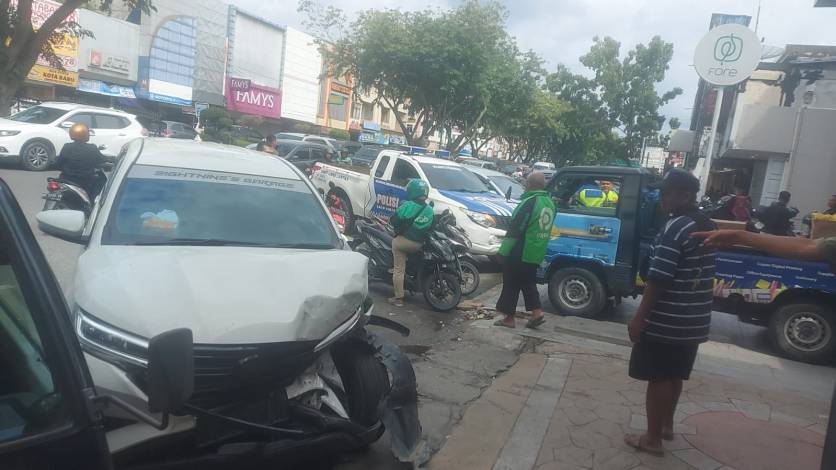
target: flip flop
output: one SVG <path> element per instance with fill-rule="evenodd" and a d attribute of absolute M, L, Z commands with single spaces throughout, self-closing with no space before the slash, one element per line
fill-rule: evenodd
<path fill-rule="evenodd" d="M 664 455 L 664 451 L 662 447 L 652 447 L 647 445 L 642 439 L 645 436 L 634 434 L 625 434 L 624 441 L 628 446 L 632 447 L 638 451 L 642 451 L 655 456 L 660 456 L 660 457 Z"/>
<path fill-rule="evenodd" d="M 529 319 L 525 326 L 527 328 L 535 329 L 546 322 L 545 318 L 546 317 L 542 316 L 541 317 L 534 319 Z"/>
<path fill-rule="evenodd" d="M 498 319 L 500 320 L 496 320 L 493 324 L 495 326 L 499 326 L 512 329 L 515 329 L 516 325 L 509 325 L 505 323 L 504 323 L 503 319 Z"/>

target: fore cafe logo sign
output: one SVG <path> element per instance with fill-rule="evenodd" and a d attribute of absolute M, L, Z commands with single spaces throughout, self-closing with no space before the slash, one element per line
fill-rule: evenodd
<path fill-rule="evenodd" d="M 245 114 L 251 114 L 278 119 L 280 117 L 281 95 L 281 90 L 255 84 L 250 79 L 234 78 L 227 78 L 227 92 L 226 96 L 227 108 Z"/>
<path fill-rule="evenodd" d="M 747 79 L 752 74 L 759 64 L 762 53 L 762 48 L 757 36 L 754 32 L 744 26 L 736 24 L 726 24 L 711 29 L 700 41 L 695 52 L 694 63 L 695 68 L 700 77 L 707 82 L 717 86 L 725 86 L 734 85 Z"/>

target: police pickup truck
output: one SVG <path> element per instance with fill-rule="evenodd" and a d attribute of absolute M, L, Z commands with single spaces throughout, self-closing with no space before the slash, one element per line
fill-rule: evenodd
<path fill-rule="evenodd" d="M 547 283 L 550 301 L 561 313 L 585 316 L 599 315 L 611 301 L 618 302 L 622 297 L 639 295 L 642 287 L 638 276 L 640 260 L 648 255 L 649 245 L 665 218 L 658 207 L 658 192 L 647 187 L 656 177 L 644 169 L 617 167 L 566 167 L 558 170 L 548 187 L 558 209 L 547 254 L 538 272 L 540 283 Z M 822 362 L 833 359 L 836 340 L 836 276 L 826 264 L 779 258 L 742 248 L 718 252 L 716 261 L 715 310 L 736 314 L 741 321 L 768 326 L 775 345 L 790 358 L 807 362 Z M 581 190 L 609 183 L 617 195 L 617 203 L 590 207 L 581 200 Z"/>
<path fill-rule="evenodd" d="M 449 209 L 456 216 L 456 224 L 465 231 L 472 243 L 471 251 L 475 254 L 486 255 L 496 255 L 516 204 L 497 194 L 494 189 L 460 164 L 434 157 L 415 156 L 394 150 L 385 150 L 380 153 L 371 169 L 366 167 L 345 165 L 337 163 L 317 163 L 311 169 L 311 181 L 323 193 L 336 195 L 349 215 L 347 219 L 377 217 L 385 220 L 394 213 L 406 196 L 405 186 L 409 179 L 418 178 L 427 182 L 430 188 L 428 200 L 432 202 L 436 213 Z M 346 226 L 350 229 L 353 220 L 346 220 Z"/>

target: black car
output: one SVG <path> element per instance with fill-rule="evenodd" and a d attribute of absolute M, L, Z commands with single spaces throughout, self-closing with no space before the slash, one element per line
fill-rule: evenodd
<path fill-rule="evenodd" d="M 365 145 L 355 152 L 353 156 L 351 156 L 352 163 L 356 165 L 362 165 L 372 167 L 381 151 L 387 148 L 383 146 L 369 145 Z"/>
<path fill-rule="evenodd" d="M 279 140 L 277 143 L 277 151 L 279 156 L 285 158 L 303 171 L 310 167 L 317 162 L 321 162 L 326 160 L 326 153 L 330 150 L 324 145 L 305 141 L 287 140 Z"/>
<path fill-rule="evenodd" d="M 151 123 L 148 127 L 149 136 L 193 140 L 197 137 L 197 133 L 189 124 L 173 121 L 158 121 L 154 123 Z"/>

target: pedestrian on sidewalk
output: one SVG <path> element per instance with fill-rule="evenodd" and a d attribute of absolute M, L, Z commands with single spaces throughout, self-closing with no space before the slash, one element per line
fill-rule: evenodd
<path fill-rule="evenodd" d="M 521 201 L 515 210 L 498 254 L 503 258 L 503 285 L 496 309 L 506 316 L 493 324 L 511 328 L 515 328 L 515 314 L 520 292 L 522 292 L 527 310 L 533 313 L 525 327 L 535 328 L 545 322 L 537 286 L 536 273 L 545 256 L 555 216 L 555 206 L 549 194 L 545 189 L 545 176 L 539 172 L 533 172 L 527 177 L 526 190 L 521 197 Z"/>
<path fill-rule="evenodd" d="M 690 236 L 694 232 L 717 229 L 715 224 L 697 209 L 696 196 L 700 187 L 699 180 L 685 170 L 671 169 L 656 186 L 661 189 L 660 202 L 662 209 L 671 216 L 652 244 L 650 260 L 644 277 L 646 284 L 641 302 L 634 317 L 628 325 L 628 332 L 633 345 L 629 367 L 629 376 L 635 379 L 648 381 L 646 397 L 647 432 L 642 435 L 627 434 L 624 442 L 639 450 L 658 455 L 663 453 L 662 440 L 673 440 L 673 418 L 684 380 L 688 380 L 695 361 L 699 344 L 708 340 L 709 335 L 715 266 L 715 249 L 703 246 L 701 241 Z"/>

